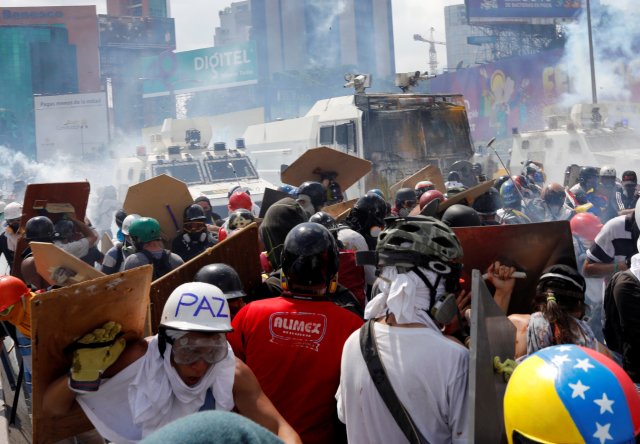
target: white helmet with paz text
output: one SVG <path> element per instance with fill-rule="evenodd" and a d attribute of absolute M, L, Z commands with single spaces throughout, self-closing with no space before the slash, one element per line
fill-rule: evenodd
<path fill-rule="evenodd" d="M 213 285 L 202 282 L 191 282 L 180 285 L 171 293 L 164 306 L 161 318 L 160 327 L 184 331 L 212 332 L 233 332 L 229 308 L 225 295 L 219 288 Z"/>

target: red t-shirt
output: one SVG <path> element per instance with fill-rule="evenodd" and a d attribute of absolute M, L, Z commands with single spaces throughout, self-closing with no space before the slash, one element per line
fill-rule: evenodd
<path fill-rule="evenodd" d="M 253 302 L 242 308 L 235 317 L 232 324 L 235 331 L 226 335 L 236 355 L 253 370 L 265 393 L 288 422 L 300 435 L 304 443 L 330 443 L 334 441 L 333 419 L 336 411 L 335 394 L 339 384 L 341 355 L 345 340 L 364 323 L 359 317 L 327 300 L 306 300 L 278 297 Z"/>

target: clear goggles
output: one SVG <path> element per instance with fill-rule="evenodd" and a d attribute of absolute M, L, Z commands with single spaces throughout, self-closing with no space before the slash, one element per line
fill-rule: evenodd
<path fill-rule="evenodd" d="M 228 355 L 228 344 L 224 334 L 219 334 L 209 337 L 199 337 L 195 338 L 187 335 L 172 341 L 172 348 L 174 363 L 182 365 L 190 365 L 202 360 L 212 365 L 223 360 Z"/>

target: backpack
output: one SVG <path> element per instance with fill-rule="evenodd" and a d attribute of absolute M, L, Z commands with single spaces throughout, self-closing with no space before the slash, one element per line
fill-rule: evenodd
<path fill-rule="evenodd" d="M 142 252 L 153 267 L 152 282 L 163 276 L 172 270 L 172 268 L 169 259 L 170 252 L 166 249 L 162 251 L 162 255 L 160 258 L 156 258 L 152 253 L 144 249 L 140 252 Z"/>

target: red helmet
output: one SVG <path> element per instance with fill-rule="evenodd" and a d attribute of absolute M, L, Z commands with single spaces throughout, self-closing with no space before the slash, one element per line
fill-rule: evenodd
<path fill-rule="evenodd" d="M 424 192 L 435 189 L 433 182 L 428 180 L 424 180 L 417 183 L 414 188 L 417 191 L 424 191 Z"/>
<path fill-rule="evenodd" d="M 513 175 L 511 178 L 513 181 L 518 187 L 521 190 L 526 187 L 526 180 L 524 176 L 520 175 Z"/>
<path fill-rule="evenodd" d="M 424 193 L 420 196 L 420 200 L 419 203 L 420 209 L 422 209 L 430 202 L 436 199 L 439 199 L 442 203 L 445 199 L 444 195 L 439 191 L 437 190 L 429 190 Z"/>
<path fill-rule="evenodd" d="M 599 218 L 594 214 L 585 212 L 576 214 L 570 221 L 570 226 L 573 234 L 586 240 L 593 241 L 603 226 Z"/>
<path fill-rule="evenodd" d="M 13 276 L 0 276 L 0 311 L 3 311 L 9 307 L 17 303 L 22 297 L 30 292 L 25 283 L 21 280 Z"/>
<path fill-rule="evenodd" d="M 242 208 L 251 211 L 252 209 L 252 201 L 250 196 L 246 192 L 242 191 L 236 191 L 230 196 L 228 205 L 230 211 L 234 211 Z"/>

